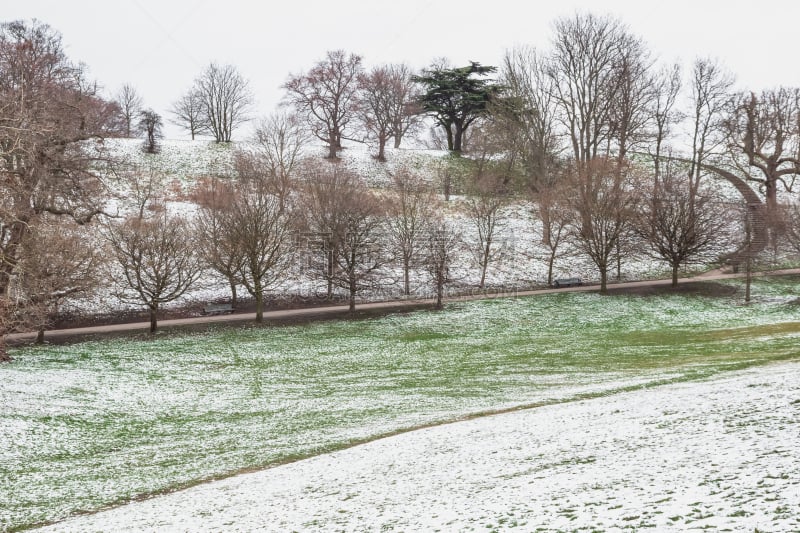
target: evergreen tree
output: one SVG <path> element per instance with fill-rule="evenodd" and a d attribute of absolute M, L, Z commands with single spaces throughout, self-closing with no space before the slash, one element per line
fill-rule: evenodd
<path fill-rule="evenodd" d="M 496 72 L 496 66 L 483 66 L 476 62 L 471 62 L 468 66 L 456 68 L 435 67 L 424 72 L 413 79 L 427 88 L 420 101 L 423 111 L 434 117 L 436 123 L 444 129 L 447 135 L 448 149 L 454 152 L 461 152 L 463 136 L 471 124 L 482 115 L 486 113 L 488 102 L 499 92 L 500 87 L 484 76 Z"/>

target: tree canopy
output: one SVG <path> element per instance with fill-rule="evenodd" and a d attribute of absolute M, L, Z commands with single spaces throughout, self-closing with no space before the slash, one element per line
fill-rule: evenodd
<path fill-rule="evenodd" d="M 489 103 L 500 91 L 500 86 L 484 76 L 496 72 L 496 67 L 484 66 L 477 62 L 470 62 L 469 66 L 453 68 L 435 67 L 424 71 L 413 79 L 428 89 L 421 97 L 420 101 L 423 111 L 433 117 L 437 124 L 444 129 L 447 137 L 448 149 L 454 152 L 461 152 L 464 134 L 471 124 L 486 112 Z"/>

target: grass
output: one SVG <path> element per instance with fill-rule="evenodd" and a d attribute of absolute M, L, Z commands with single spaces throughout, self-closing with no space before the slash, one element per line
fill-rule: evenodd
<path fill-rule="evenodd" d="M 193 334 L 163 335 L 152 341 L 118 340 L 15 350 L 15 362 L 1 367 L 0 405 L 0 530 L 13 530 L 219 476 L 301 458 L 407 429 L 482 413 L 602 395 L 667 382 L 703 378 L 729 370 L 776 361 L 798 359 L 797 338 L 800 332 L 795 278 L 758 281 L 753 304 L 742 305 L 740 294 L 715 298 L 683 294 L 642 297 L 570 293 L 459 304 L 442 313 L 420 312 L 364 321 L 331 322 L 276 328 L 233 328 Z"/>

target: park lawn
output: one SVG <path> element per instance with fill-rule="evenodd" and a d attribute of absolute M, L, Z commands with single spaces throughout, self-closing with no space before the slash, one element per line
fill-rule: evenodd
<path fill-rule="evenodd" d="M 219 329 L 200 334 L 164 334 L 151 341 L 125 340 L 15 349 L 13 363 L 0 367 L 0 429 L 0 530 L 12 530 L 152 494 L 243 471 L 318 454 L 408 429 L 496 411 L 605 395 L 665 383 L 706 378 L 730 370 L 778 361 L 799 360 L 800 311 L 795 278 L 758 281 L 753 302 L 743 306 L 741 294 L 713 297 L 679 294 L 642 297 L 570 293 L 454 304 L 442 314 L 425 311 L 361 321 L 326 322 L 300 326 Z"/>

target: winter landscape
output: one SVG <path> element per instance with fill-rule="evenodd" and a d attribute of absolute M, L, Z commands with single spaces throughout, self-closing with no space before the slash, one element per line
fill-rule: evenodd
<path fill-rule="evenodd" d="M 207 62 L 188 86 L 161 80 L 175 91 L 169 108 L 154 109 L 131 81 L 111 91 L 95 81 L 56 28 L 36 19 L 0 23 L 0 531 L 633 531 L 644 530 L 800 531 L 800 314 L 800 208 L 794 182 L 800 174 L 800 87 L 742 87 L 722 60 L 703 56 L 684 63 L 668 63 L 618 16 L 578 11 L 554 18 L 545 44 L 510 46 L 496 64 L 435 58 L 419 69 L 402 62 L 369 63 L 358 53 L 333 48 L 285 73 L 275 111 L 262 115 L 250 80 L 235 63 Z"/>

